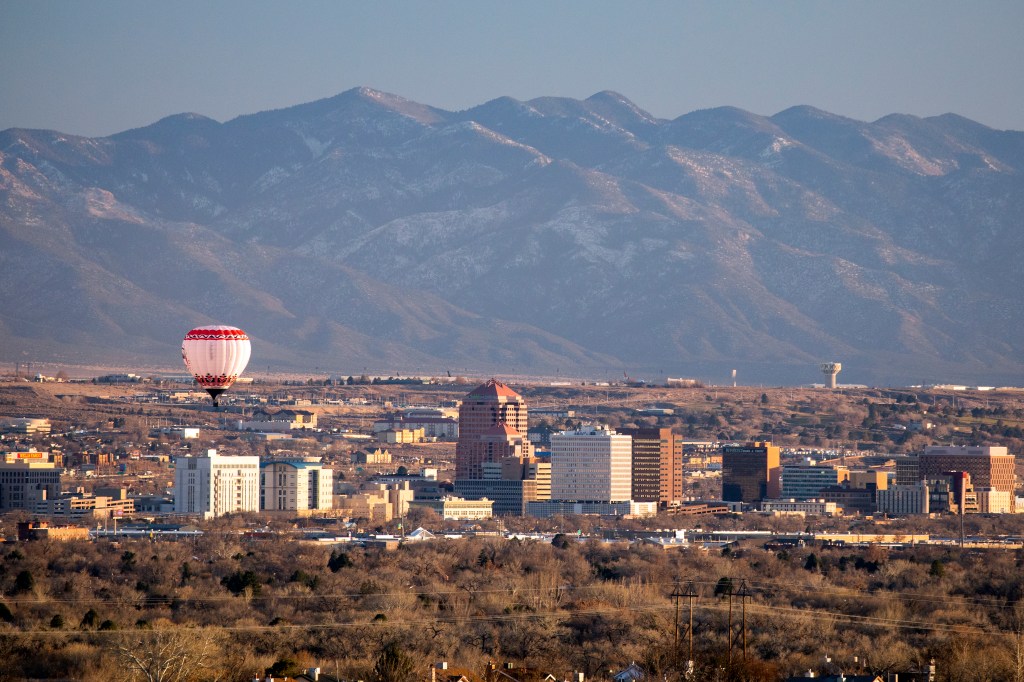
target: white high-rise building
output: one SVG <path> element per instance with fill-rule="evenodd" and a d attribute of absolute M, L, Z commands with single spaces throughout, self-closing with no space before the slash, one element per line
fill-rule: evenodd
<path fill-rule="evenodd" d="M 291 460 L 267 461 L 260 464 L 260 509 L 264 511 L 287 511 L 294 512 L 330 510 L 333 506 L 333 495 L 332 470 L 324 468 L 319 461 Z"/>
<path fill-rule="evenodd" d="M 206 518 L 241 512 L 258 512 L 260 507 L 259 456 L 232 456 L 218 455 L 215 449 L 210 449 L 206 455 L 195 457 L 187 456 L 175 458 L 175 513 L 190 514 L 199 514 Z"/>
<path fill-rule="evenodd" d="M 577 430 L 560 432 L 551 436 L 551 500 L 622 502 L 631 500 L 632 474 L 632 438 L 627 435 L 619 434 L 605 426 L 583 426 Z"/>

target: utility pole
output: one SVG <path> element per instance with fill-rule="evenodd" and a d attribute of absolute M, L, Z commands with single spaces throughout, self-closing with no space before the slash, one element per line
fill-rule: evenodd
<path fill-rule="evenodd" d="M 678 580 L 674 584 L 673 590 L 670 595 L 674 602 L 675 609 L 674 622 L 674 650 L 678 650 L 679 630 L 679 599 L 685 595 L 682 592 Z"/>
<path fill-rule="evenodd" d="M 732 668 L 732 658 L 734 638 L 733 625 L 733 592 L 730 585 L 728 593 L 729 606 L 728 607 L 728 665 L 730 673 Z"/>
<path fill-rule="evenodd" d="M 688 622 L 687 637 L 688 643 L 688 669 L 693 667 L 693 599 L 698 596 L 695 592 L 693 582 L 689 581 L 685 592 L 681 589 L 678 580 L 670 596 L 673 600 L 675 604 L 674 639 L 674 648 L 678 652 L 679 638 L 679 600 L 685 596 L 688 600 Z"/>
<path fill-rule="evenodd" d="M 741 583 L 740 595 L 741 599 L 742 627 L 742 651 L 744 663 L 746 662 L 747 656 L 746 625 L 746 601 L 749 594 L 746 585 L 745 578 Z"/>
<path fill-rule="evenodd" d="M 693 601 L 696 595 L 692 581 L 688 583 L 687 592 L 684 596 L 688 597 L 689 613 L 688 638 L 688 654 L 687 677 L 692 675 L 694 668 L 693 645 Z"/>

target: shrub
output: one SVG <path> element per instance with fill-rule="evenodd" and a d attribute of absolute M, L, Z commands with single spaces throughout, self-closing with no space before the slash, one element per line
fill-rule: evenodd
<path fill-rule="evenodd" d="M 352 566 L 352 562 L 347 552 L 336 550 L 331 552 L 332 553 L 328 561 L 328 567 L 332 572 L 336 573 L 343 568 Z"/>
<path fill-rule="evenodd" d="M 223 578 L 221 584 L 234 594 L 239 595 L 243 593 L 246 588 L 250 588 L 253 595 L 259 594 L 262 585 L 257 575 L 251 570 L 245 571 L 237 571 L 230 575 Z"/>
<path fill-rule="evenodd" d="M 90 608 L 84 615 L 79 626 L 83 629 L 96 627 L 98 619 L 98 615 L 96 611 Z"/>
<path fill-rule="evenodd" d="M 31 591 L 35 585 L 35 581 L 31 572 L 27 570 L 22 570 L 17 575 L 15 579 L 14 590 L 15 593 L 22 593 Z"/>

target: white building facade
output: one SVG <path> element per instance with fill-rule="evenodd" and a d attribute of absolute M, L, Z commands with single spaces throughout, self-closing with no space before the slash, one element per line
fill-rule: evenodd
<path fill-rule="evenodd" d="M 175 513 L 202 515 L 205 519 L 232 513 L 247 512 L 258 512 L 260 495 L 259 480 L 260 465 L 258 456 L 229 456 L 219 455 L 212 449 L 203 457 L 175 457 Z"/>
<path fill-rule="evenodd" d="M 289 460 L 262 462 L 260 466 L 260 511 L 289 511 L 293 512 L 330 510 L 333 506 L 333 471 L 323 467 L 319 461 Z"/>
<path fill-rule="evenodd" d="M 1014 501 L 1013 497 L 1009 492 L 997 490 L 993 488 L 977 488 L 976 492 L 979 508 L 979 513 L 988 514 L 1000 514 L 1013 513 L 1014 507 Z"/>
<path fill-rule="evenodd" d="M 610 502 L 622 502 L 631 500 L 632 474 L 632 438 L 627 435 L 619 434 L 605 426 L 597 425 L 570 431 L 565 431 L 551 435 L 551 500 Z"/>
<path fill-rule="evenodd" d="M 879 513 L 896 516 L 923 514 L 930 514 L 930 488 L 924 482 L 910 485 L 894 485 L 885 490 L 877 490 L 876 495 L 876 508 Z"/>

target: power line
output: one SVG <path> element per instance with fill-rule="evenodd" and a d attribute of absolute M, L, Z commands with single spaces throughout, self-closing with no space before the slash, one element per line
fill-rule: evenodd
<path fill-rule="evenodd" d="M 479 623 L 521 621 L 566 620 L 580 616 L 598 616 L 636 612 L 641 613 L 671 611 L 672 605 L 634 606 L 579 610 L 570 612 L 555 611 L 534 613 L 484 614 L 457 616 L 434 616 L 427 618 L 403 618 L 400 623 L 356 621 L 340 621 L 328 623 L 257 625 L 218 625 L 200 626 L 201 629 L 228 632 L 256 632 L 302 630 L 327 630 L 351 628 L 388 628 L 437 624 L 461 625 Z M 819 609 L 800 609 L 757 604 L 751 604 L 751 610 L 769 616 L 783 615 L 801 619 L 822 620 L 855 624 L 958 634 L 991 635 L 1000 631 L 976 625 L 961 625 L 857 615 Z M 129 631 L 107 630 L 37 630 L 7 631 L 6 636 L 42 636 L 55 635 L 66 637 L 73 634 L 77 636 L 122 636 L 130 632 L 136 635 L 161 630 L 135 630 Z M 725 613 L 728 606 L 718 604 L 704 604 L 697 607 L 707 611 Z"/>
<path fill-rule="evenodd" d="M 408 595 L 416 598 L 458 596 L 483 596 L 518 593 L 555 593 L 559 592 L 578 593 L 593 590 L 606 590 L 610 587 L 637 588 L 657 594 L 675 583 L 647 582 L 632 584 L 602 582 L 589 585 L 563 585 L 552 587 L 511 587 L 480 589 L 457 587 L 447 590 L 414 591 L 410 589 L 385 592 L 360 592 L 289 594 L 268 594 L 254 595 L 249 598 L 255 602 L 302 600 L 355 600 L 363 598 Z M 931 595 L 909 592 L 884 592 L 830 585 L 827 590 L 816 587 L 803 587 L 781 581 L 757 581 L 743 578 L 747 588 L 763 593 L 791 593 L 825 597 L 832 599 L 846 597 L 901 602 L 935 603 L 948 607 L 954 595 Z M 107 598 L 86 597 L 66 598 L 9 598 L 7 602 L 13 604 L 49 604 L 135 605 L 149 603 L 155 605 L 168 602 L 183 604 L 196 604 L 233 601 L 242 597 L 230 594 L 212 595 L 182 595 L 139 594 L 122 598 L 113 597 Z M 961 595 L 957 602 L 966 605 L 985 606 L 997 609 L 1013 609 L 1014 605 L 997 597 L 972 597 Z M 688 586 L 691 590 L 699 586 L 717 586 L 717 581 L 690 580 Z M 132 589 L 125 585 L 120 585 L 126 589 Z"/>

